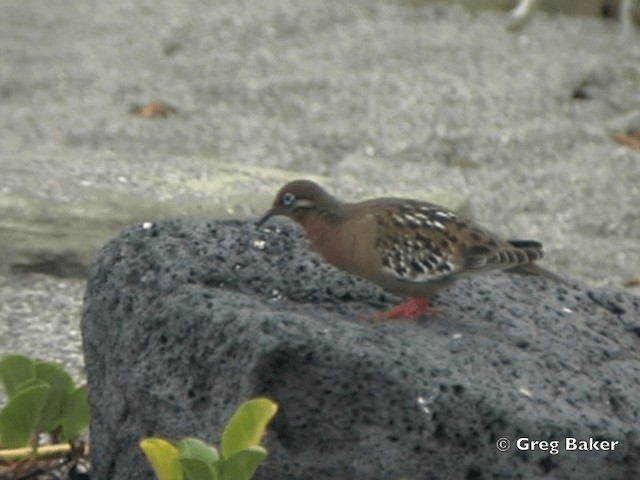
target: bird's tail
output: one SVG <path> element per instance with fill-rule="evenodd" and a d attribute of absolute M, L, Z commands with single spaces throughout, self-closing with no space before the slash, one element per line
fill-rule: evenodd
<path fill-rule="evenodd" d="M 528 262 L 535 262 L 543 257 L 543 245 L 539 242 L 531 240 L 511 240 L 507 242 L 512 246 L 523 252 L 526 256 Z"/>
<path fill-rule="evenodd" d="M 543 257 L 542 243 L 536 241 L 522 240 L 515 240 L 513 241 L 508 241 L 508 243 L 517 248 L 526 254 L 529 263 L 525 263 L 509 269 L 505 270 L 506 272 L 519 274 L 520 275 L 532 275 L 545 277 L 560 283 L 564 283 L 566 281 L 554 273 L 533 263 Z"/>

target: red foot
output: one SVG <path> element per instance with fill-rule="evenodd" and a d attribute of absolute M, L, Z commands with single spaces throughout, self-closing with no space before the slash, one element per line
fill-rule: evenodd
<path fill-rule="evenodd" d="M 427 298 L 412 298 L 386 311 L 376 314 L 375 319 L 378 320 L 388 320 L 406 318 L 415 318 L 423 314 L 435 316 L 439 312 L 435 309 L 430 307 Z"/>

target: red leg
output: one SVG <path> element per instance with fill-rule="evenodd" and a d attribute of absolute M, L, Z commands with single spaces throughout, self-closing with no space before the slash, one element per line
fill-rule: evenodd
<path fill-rule="evenodd" d="M 376 314 L 375 319 L 378 320 L 388 320 L 406 318 L 416 318 L 423 314 L 434 316 L 439 313 L 436 309 L 429 307 L 429 301 L 425 298 L 412 298 L 386 311 Z"/>

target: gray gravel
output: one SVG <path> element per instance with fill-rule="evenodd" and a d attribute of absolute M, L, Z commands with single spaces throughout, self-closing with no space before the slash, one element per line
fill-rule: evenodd
<path fill-rule="evenodd" d="M 24 354 L 31 354 L 42 350 L 46 347 L 48 352 L 46 359 L 62 363 L 77 381 L 82 377 L 81 372 L 77 367 L 82 355 L 80 347 L 80 333 L 77 320 L 81 312 L 84 281 L 73 279 L 63 279 L 42 275 L 31 275 L 27 276 L 0 277 L 0 306 L 3 320 L 0 324 L 0 335 L 7 351 L 20 352 Z M 32 318 L 43 319 L 38 322 L 24 322 Z M 40 346 L 33 344 L 34 339 L 40 342 Z M 56 344 L 55 350 L 48 350 Z"/>

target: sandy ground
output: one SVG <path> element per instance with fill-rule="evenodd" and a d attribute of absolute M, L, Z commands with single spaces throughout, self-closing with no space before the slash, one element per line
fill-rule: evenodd
<path fill-rule="evenodd" d="M 614 142 L 610 135 L 640 126 L 640 43 L 637 37 L 623 37 L 615 21 L 538 12 L 519 32 L 508 31 L 504 12 L 469 12 L 461 7 L 400 1 L 357 1 L 187 2 L 176 1 L 48 2 L 8 0 L 0 8 L 0 273 L 0 353 L 17 351 L 64 362 L 80 377 L 82 362 L 78 331 L 83 281 L 78 277 L 60 278 L 32 272 L 78 275 L 99 246 L 130 223 L 174 217 L 213 218 L 254 216 L 265 209 L 276 188 L 287 178 L 313 175 L 336 192 L 353 200 L 380 193 L 432 198 L 469 212 L 483 224 L 509 237 L 536 238 L 546 244 L 548 268 L 586 282 L 621 287 L 640 275 L 640 152 Z M 144 119 L 131 111 L 154 100 L 169 105 L 168 115 Z"/>

